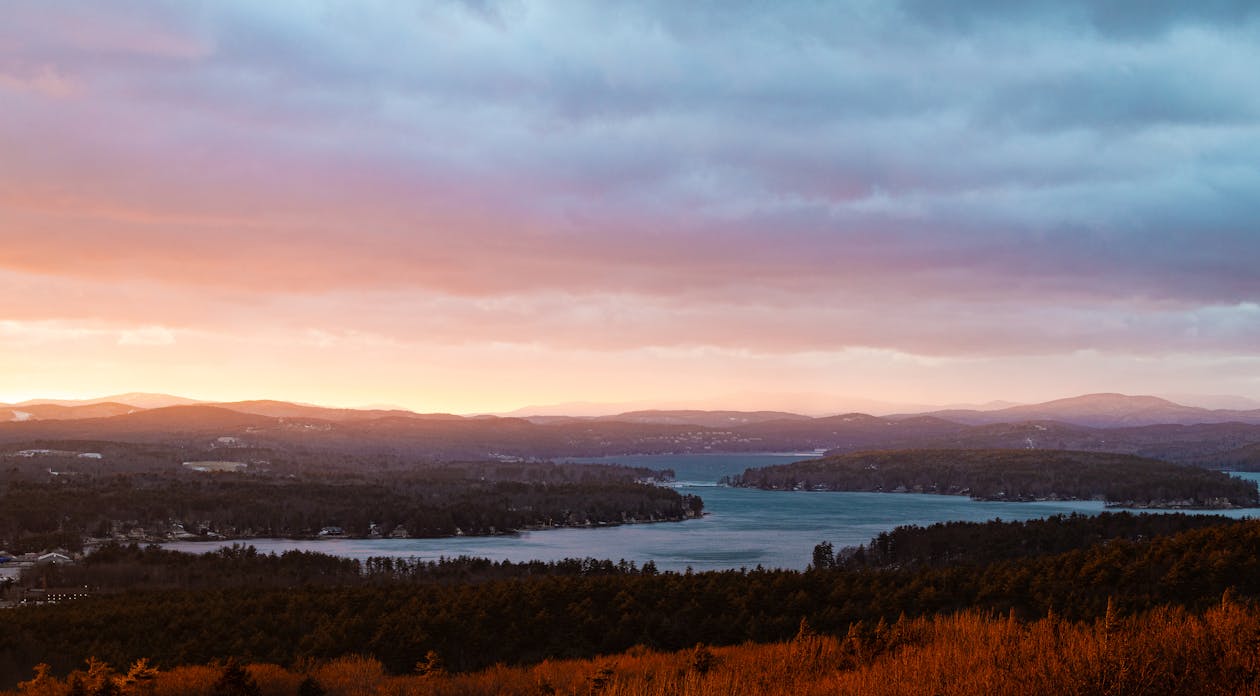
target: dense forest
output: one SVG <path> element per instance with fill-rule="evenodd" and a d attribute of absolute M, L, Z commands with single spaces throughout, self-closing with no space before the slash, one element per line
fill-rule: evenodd
<path fill-rule="evenodd" d="M 855 624 L 841 635 L 819 634 L 804 622 L 789 641 L 724 647 L 699 644 L 682 650 L 661 653 L 641 645 L 622 653 L 587 659 L 546 661 L 529 667 L 496 666 L 470 673 L 451 672 L 436 652 L 421 656 L 408 674 L 390 674 L 379 660 L 361 655 L 283 666 L 272 663 L 241 664 L 235 661 L 160 669 L 143 660 L 114 667 L 99 660 L 90 660 L 63 678 L 42 667 L 24 676 L 21 693 L 48 696 L 106 693 L 158 696 L 219 696 L 223 694 L 355 696 L 421 694 L 436 696 L 537 696 L 541 694 L 575 694 L 611 696 L 671 696 L 859 694 L 866 696 L 974 695 L 1017 696 L 1180 694 L 1235 696 L 1260 693 L 1260 664 L 1254 647 L 1260 642 L 1260 609 L 1225 596 L 1219 604 L 1197 614 L 1173 606 L 1130 618 L 1111 611 L 1092 621 L 1070 622 L 1054 615 L 1031 621 L 973 611 L 952 615 Z"/>
<path fill-rule="evenodd" d="M 1053 614 L 1069 621 L 1090 621 L 1108 614 L 1129 615 L 1171 604 L 1200 612 L 1216 603 L 1227 589 L 1242 599 L 1260 597 L 1260 521 L 1239 521 L 1160 536 L 1165 519 L 1120 524 L 1140 533 L 1141 542 L 1117 536 L 1099 544 L 1074 531 L 1064 535 L 1092 543 L 1062 553 L 942 566 L 841 569 L 819 568 L 806 572 L 761 569 L 704 573 L 662 573 L 620 564 L 543 568 L 503 567 L 478 582 L 444 582 L 423 572 L 377 569 L 375 579 L 281 587 L 252 584 L 250 573 L 241 574 L 244 585 L 225 581 L 208 590 L 141 590 L 7 612 L 0 640 L 0 673 L 7 684 L 29 676 L 33 665 L 44 662 L 63 675 L 91 655 L 118 666 L 144 658 L 160 669 L 232 658 L 286 665 L 359 653 L 379 661 L 390 673 L 406 674 L 430 651 L 453 672 L 620 652 L 637 645 L 656 650 L 678 650 L 702 643 L 717 645 L 788 640 L 797 634 L 802 619 L 823 635 L 843 636 L 855 625 L 967 610 L 991 611 L 1028 620 Z M 1010 535 L 1008 528 L 986 534 L 987 525 L 977 525 L 976 544 Z M 182 563 L 177 557 L 157 554 L 153 564 Z M 1071 518 L 1048 523 L 1077 525 Z M 225 563 L 225 573 L 234 573 L 233 561 Z"/>
<path fill-rule="evenodd" d="M 17 443 L 0 450 L 0 484 L 7 480 L 45 480 L 51 472 L 70 477 L 121 474 L 186 472 L 183 462 L 228 461 L 241 463 L 241 471 L 269 475 L 318 476 L 376 473 L 424 472 L 428 475 L 442 477 L 486 478 L 492 480 L 567 482 L 671 476 L 673 472 L 626 466 L 609 467 L 605 465 L 506 457 L 499 459 L 444 459 L 364 448 L 362 452 L 348 452 L 307 443 L 292 447 L 276 447 L 246 444 L 239 438 L 229 438 L 230 444 L 223 444 L 214 439 L 203 439 L 193 442 L 137 442 L 90 440 L 36 440 Z"/>
<path fill-rule="evenodd" d="M 494 580 L 543 576 L 573 576 L 655 574 L 655 564 L 649 560 L 641 569 L 634 562 L 603 560 L 593 558 L 514 562 L 462 556 L 430 560 L 396 557 L 371 557 L 362 561 L 315 552 L 291 550 L 280 554 L 260 554 L 254 547 L 238 544 L 199 554 L 174 551 L 151 545 L 109 543 L 98 548 L 77 564 L 41 564 L 21 574 L 22 587 L 89 587 L 95 594 L 160 589 L 200 589 L 238 587 L 299 587 L 309 585 L 370 585 L 399 582 L 436 583 L 479 583 Z"/>
<path fill-rule="evenodd" d="M 1099 499 L 1125 506 L 1208 508 L 1247 507 L 1260 504 L 1256 484 L 1213 471 L 1129 455 L 1089 452 L 1030 450 L 897 450 L 856 453 L 747 470 L 726 480 L 730 485 L 780 490 L 867 491 L 935 493 L 965 495 L 984 500 Z"/>
<path fill-rule="evenodd" d="M 499 534 L 535 527 L 601 525 L 686 519 L 701 514 L 703 501 L 668 488 L 635 481 L 640 478 L 668 478 L 672 473 L 615 466 L 532 464 L 471 463 L 427 468 L 404 474 L 321 475 L 304 477 L 223 473 L 179 473 L 57 477 L 47 480 L 16 479 L 0 485 L 0 547 L 15 552 L 58 546 L 78 548 L 84 535 L 102 537 L 139 531 L 148 538 L 164 538 L 170 534 L 240 536 L 313 536 L 332 526 L 353 537 L 374 534 L 422 537 Z"/>
<path fill-rule="evenodd" d="M 947 522 L 927 526 L 907 525 L 879 534 L 867 544 L 834 550 L 830 543 L 824 542 L 815 548 L 812 565 L 817 568 L 904 568 L 969 564 L 982 565 L 998 561 L 1063 553 L 1114 540 L 1140 541 L 1206 527 L 1235 524 L 1237 520 L 1217 515 L 1173 513 L 1155 514 L 1138 514 L 1122 511 L 1094 515 L 1070 514 L 1023 521 Z"/>

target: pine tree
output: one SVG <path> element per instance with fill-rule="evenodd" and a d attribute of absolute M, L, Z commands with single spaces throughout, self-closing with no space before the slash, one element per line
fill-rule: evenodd
<path fill-rule="evenodd" d="M 429 650 L 421 660 L 416 663 L 415 668 L 416 673 L 423 676 L 440 676 L 446 673 L 445 662 L 437 652 L 433 650 Z"/>
<path fill-rule="evenodd" d="M 299 685 L 298 692 L 298 696 L 326 696 L 327 692 L 319 682 L 308 674 Z"/>
<path fill-rule="evenodd" d="M 231 658 L 224 664 L 222 674 L 214 686 L 213 693 L 217 696 L 261 696 L 258 685 L 243 667 L 235 659 Z"/>
<path fill-rule="evenodd" d="M 813 550 L 811 569 L 816 570 L 826 570 L 834 568 L 836 564 L 833 545 L 827 540 L 816 545 Z"/>

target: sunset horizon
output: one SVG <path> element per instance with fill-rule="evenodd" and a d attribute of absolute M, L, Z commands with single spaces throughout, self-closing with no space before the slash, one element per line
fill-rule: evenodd
<path fill-rule="evenodd" d="M 5 399 L 0 396 L 0 407 L 11 408 L 46 404 L 70 406 L 115 403 L 133 406 L 139 410 L 198 405 L 230 407 L 234 404 L 265 402 L 285 403 L 321 409 L 341 409 L 355 411 L 404 411 L 420 414 L 449 414 L 467 417 L 488 416 L 513 417 L 608 417 L 627 413 L 647 411 L 677 412 L 684 411 L 715 412 L 780 412 L 817 418 L 855 413 L 883 416 L 948 411 L 996 411 L 1017 406 L 1108 399 L 1113 399 L 1117 405 L 1155 399 L 1194 409 L 1230 412 L 1260 411 L 1260 401 L 1232 394 L 1129 394 L 1117 392 L 1096 392 L 1060 395 L 1028 401 L 997 399 L 973 402 L 897 402 L 850 395 L 814 393 L 727 394 L 709 398 L 677 399 L 647 399 L 635 401 L 570 401 L 550 403 L 540 402 L 524 404 L 509 409 L 460 411 L 441 408 L 415 408 L 402 403 L 354 403 L 312 402 L 267 395 L 223 399 L 157 392 L 127 392 L 101 395 L 47 395 Z M 6 420 L 23 420 L 15 416 Z"/>
<path fill-rule="evenodd" d="M 623 4 L 607 12 L 561 3 L 383 4 L 361 12 L 335 6 L 234 3 L 105 6 L 15 3 L 0 35 L 0 400 L 154 390 L 213 400 L 272 398 L 337 405 L 399 404 L 418 411 L 495 412 L 555 403 L 753 403 L 730 394 L 818 394 L 899 404 L 1033 402 L 1082 393 L 1232 395 L 1260 401 L 1260 207 L 1260 82 L 1244 65 L 1260 63 L 1247 18 L 1222 9 L 1150 9 L 1141 21 L 1087 4 L 1042 4 L 1020 12 L 967 3 L 948 14 L 911 0 L 776 8 Z"/>

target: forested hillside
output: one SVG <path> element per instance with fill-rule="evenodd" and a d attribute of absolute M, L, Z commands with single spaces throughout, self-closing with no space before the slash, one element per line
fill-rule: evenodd
<path fill-rule="evenodd" d="M 1022 521 L 944 522 L 925 527 L 910 525 L 879 534 L 867 544 L 833 550 L 831 543 L 825 542 L 816 547 L 813 562 L 814 567 L 873 568 L 904 568 L 971 564 L 980 565 L 1005 560 L 1057 554 L 1115 540 L 1139 542 L 1201 528 L 1235 524 L 1237 520 L 1217 515 L 1173 513 L 1159 514 L 1135 514 L 1121 511 L 1089 515 L 1074 514 Z"/>
<path fill-rule="evenodd" d="M 357 458 L 375 462 L 392 460 L 397 465 L 505 457 L 532 459 L 642 454 L 827 450 L 838 454 L 877 449 L 970 449 L 1023 448 L 1125 453 L 1212 468 L 1260 466 L 1253 447 L 1260 442 L 1260 423 L 1223 421 L 1099 427 L 1070 422 L 1034 420 L 969 425 L 934 416 L 880 417 L 857 413 L 811 418 L 787 414 L 782 418 L 763 420 L 774 414 L 716 414 L 678 419 L 626 414 L 625 419 L 560 419 L 538 422 L 517 418 L 406 414 L 381 411 L 352 412 L 353 416 L 293 406 L 320 416 L 283 417 L 238 412 L 226 405 L 177 406 L 102 418 L 0 422 L 0 455 L 36 448 L 83 450 L 77 443 L 123 443 L 141 449 L 159 447 L 180 450 L 186 460 L 214 448 L 226 437 L 242 452 L 253 450 L 274 467 L 321 468 Z M 126 460 L 106 453 L 106 461 L 126 466 Z M 7 457 L 4 466 L 24 464 Z"/>
<path fill-rule="evenodd" d="M 637 645 L 660 650 L 684 649 L 700 642 L 717 645 L 788 640 L 797 633 L 802 618 L 821 633 L 842 637 L 858 620 L 867 624 L 971 609 L 1031 619 L 1052 613 L 1069 620 L 1094 620 L 1112 610 L 1123 615 L 1171 605 L 1199 611 L 1217 603 L 1226 589 L 1243 599 L 1260 597 L 1260 521 L 1241 521 L 1136 541 L 1117 538 L 1062 553 L 973 564 L 882 569 L 754 570 L 704 573 L 662 573 L 613 564 L 538 574 L 527 568 L 507 568 L 508 577 L 468 583 L 426 581 L 424 573 L 374 581 L 278 587 L 227 584 L 211 590 L 137 591 L 8 612 L 0 639 L 0 666 L 7 684 L 27 676 L 35 663 L 46 662 L 63 675 L 91 655 L 121 666 L 146 657 L 162 669 L 229 658 L 292 665 L 304 659 L 329 660 L 349 654 L 370 655 L 392 673 L 407 673 L 430 650 L 454 671 L 620 652 Z"/>
<path fill-rule="evenodd" d="M 438 696 L 536 696 L 540 694 L 600 694 L 604 696 L 778 696 L 782 694 L 860 694 L 864 696 L 919 696 L 923 694 L 1007 696 L 1060 696 L 1064 694 L 1195 694 L 1225 696 L 1257 694 L 1260 671 L 1254 648 L 1260 640 L 1260 610 L 1226 597 L 1219 604 L 1199 614 L 1172 607 L 1129 618 L 1112 611 L 1093 621 L 1069 622 L 1056 616 L 1030 621 L 980 612 L 852 625 L 843 635 L 818 634 L 805 622 L 790 641 L 725 647 L 697 645 L 670 653 L 639 646 L 622 653 L 587 659 L 548 661 L 528 667 L 497 666 L 470 673 L 451 672 L 437 653 L 420 655 L 409 674 L 390 674 L 377 659 L 356 655 L 283 667 L 273 663 L 192 665 L 160 670 L 145 662 L 115 665 L 93 660 L 62 679 L 45 671 L 27 675 L 22 692 L 61 696 L 77 693 L 105 693 L 104 689 L 161 696 L 217 696 L 224 693 L 301 694 L 352 696 L 423 694 Z"/>
<path fill-rule="evenodd" d="M 1217 472 L 1130 455 L 1090 452 L 1030 450 L 898 450 L 857 453 L 752 469 L 726 480 L 734 486 L 781 490 L 912 492 L 966 495 L 985 500 L 1096 499 L 1127 506 L 1224 508 L 1253 506 L 1259 503 L 1256 484 Z"/>
<path fill-rule="evenodd" d="M 303 477 L 220 473 L 59 477 L 42 481 L 19 479 L 0 486 L 0 547 L 16 552 L 56 545 L 78 549 L 84 535 L 99 537 L 140 530 L 150 538 L 164 538 L 176 528 L 189 535 L 252 536 L 314 536 L 328 526 L 352 536 L 376 534 L 420 537 L 501 534 L 532 527 L 597 525 L 676 520 L 700 515 L 704 503 L 696 496 L 682 495 L 670 488 L 634 481 L 639 476 L 662 477 L 669 473 L 612 466 L 474 464 L 421 469 L 411 474 Z M 523 480 L 503 479 L 509 474 Z"/>

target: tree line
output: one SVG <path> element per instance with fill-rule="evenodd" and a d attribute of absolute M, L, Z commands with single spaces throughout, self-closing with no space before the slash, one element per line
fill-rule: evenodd
<path fill-rule="evenodd" d="M 48 564 L 27 569 L 19 580 L 23 587 L 86 587 L 99 594 L 146 590 L 249 588 L 286 588 L 308 586 L 349 586 L 403 583 L 473 584 L 497 580 L 543 576 L 579 576 L 648 574 L 657 573 L 655 563 L 649 561 L 641 567 L 632 561 L 573 557 L 556 561 L 496 561 L 468 556 L 446 557 L 431 560 L 383 556 L 359 560 L 310 551 L 290 550 L 280 553 L 261 553 L 254 547 L 238 543 L 201 554 L 168 550 L 156 545 L 109 543 L 99 547 L 75 565 Z"/>
<path fill-rule="evenodd" d="M 143 590 L 9 612 L 0 639 L 0 675 L 10 684 L 43 662 L 62 675 L 91 655 L 120 666 L 145 657 L 162 669 L 229 658 L 289 665 L 305 660 L 330 660 L 350 653 L 370 656 L 392 673 L 407 673 L 430 651 L 453 671 L 616 653 L 638 645 L 657 650 L 787 640 L 797 633 L 802 619 L 822 634 L 842 636 L 854 625 L 975 609 L 1031 620 L 1051 614 L 1072 621 L 1094 620 L 1111 610 L 1123 616 L 1169 605 L 1201 610 L 1217 602 L 1226 589 L 1241 598 L 1260 597 L 1260 521 L 1245 520 L 1136 540 L 1117 537 L 1064 552 L 964 564 L 798 571 L 760 569 L 697 573 L 647 572 L 642 568 L 589 573 L 521 574 L 475 582 L 428 582 L 405 578 L 320 585 L 313 581 L 287 587 L 242 585 L 190 590 Z"/>
<path fill-rule="evenodd" d="M 1116 505 L 1162 507 L 1247 507 L 1260 505 L 1260 496 L 1255 482 L 1238 479 L 1221 472 L 1130 455 L 1092 452 L 1037 450 L 893 450 L 840 455 L 814 460 L 751 469 L 726 479 L 728 485 L 775 490 L 907 492 L 967 495 L 981 500 L 1101 499 Z"/>
<path fill-rule="evenodd" d="M 866 544 L 836 550 L 830 542 L 821 542 L 814 550 L 811 565 L 816 568 L 905 568 L 953 565 L 982 565 L 999 561 L 1063 553 L 1114 540 L 1138 542 L 1200 528 L 1234 524 L 1237 520 L 1218 515 L 1174 513 L 1142 514 L 1120 511 L 1089 515 L 1076 513 L 1022 521 L 946 522 L 926 526 L 906 525 L 879 534 Z"/>
<path fill-rule="evenodd" d="M 417 537 L 501 534 L 534 527 L 596 525 L 675 520 L 698 516 L 704 508 L 701 500 L 666 487 L 635 482 L 651 470 L 595 465 L 558 465 L 516 466 L 478 464 L 466 467 L 451 465 L 409 473 L 295 477 L 221 473 L 139 474 L 10 481 L 0 493 L 0 547 L 15 552 L 59 546 L 77 550 L 84 535 L 98 537 L 138 528 L 150 534 L 165 535 L 177 521 L 191 535 L 214 533 L 223 536 L 313 536 L 326 527 L 338 527 L 351 537 L 378 534 Z M 500 477 L 505 469 L 525 481 Z"/>
<path fill-rule="evenodd" d="M 1260 608 L 1225 595 L 1218 604 L 1198 613 L 1168 606 L 1136 616 L 1123 616 L 1113 609 L 1092 621 L 1070 622 L 1055 615 L 1027 621 L 975 611 L 950 615 L 853 624 L 843 635 L 822 634 L 803 621 L 791 639 L 772 643 L 725 646 L 697 645 L 674 651 L 656 651 L 641 645 L 624 652 L 586 659 L 552 660 L 529 666 L 496 666 L 468 673 L 452 672 L 435 652 L 424 655 L 407 673 L 391 674 L 378 659 L 357 655 L 287 665 L 227 661 L 159 669 L 143 659 L 117 668 L 93 658 L 61 678 L 41 664 L 19 685 L 20 693 L 59 696 L 106 694 L 160 696 L 260 696 L 267 694 L 309 696 L 353 696 L 413 694 L 440 696 L 535 696 L 542 694 L 726 695 L 763 696 L 824 693 L 900 696 L 923 694 L 988 694 L 994 696 L 1058 696 L 1062 694 L 1197 694 L 1227 696 L 1256 693 L 1260 672 L 1254 648 L 1260 641 Z"/>

